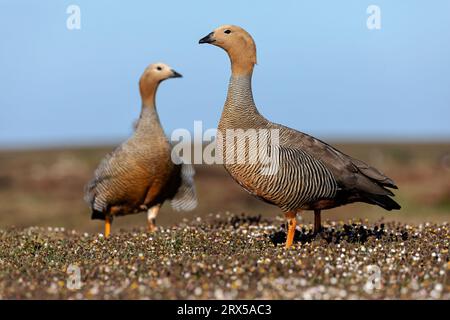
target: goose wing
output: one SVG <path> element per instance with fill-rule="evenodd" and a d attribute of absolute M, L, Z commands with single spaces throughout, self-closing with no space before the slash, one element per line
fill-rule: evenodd
<path fill-rule="evenodd" d="M 386 176 L 375 168 L 370 166 L 364 162 L 353 158 L 345 154 L 328 144 L 318 139 L 306 134 L 284 126 L 273 124 L 276 128 L 280 129 L 280 144 L 285 147 L 301 149 L 316 159 L 321 161 L 333 174 L 340 188 L 351 190 L 358 190 L 365 193 L 380 195 L 387 195 L 392 196 L 394 195 L 388 188 L 398 189 L 393 180 Z"/>

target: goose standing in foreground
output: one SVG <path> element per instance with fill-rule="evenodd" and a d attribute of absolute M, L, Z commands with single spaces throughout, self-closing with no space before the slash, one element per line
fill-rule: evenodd
<path fill-rule="evenodd" d="M 95 178 L 86 185 L 85 198 L 92 210 L 92 219 L 105 220 L 105 236 L 109 236 L 113 217 L 147 211 L 148 227 L 149 231 L 155 230 L 155 219 L 161 206 L 167 199 L 171 199 L 172 207 L 176 210 L 193 210 L 197 204 L 195 188 L 193 182 L 194 170 L 192 165 L 176 164 L 171 160 L 171 146 L 163 130 L 156 110 L 155 99 L 157 89 L 161 81 L 171 78 L 181 77 L 181 75 L 173 70 L 167 64 L 157 63 L 149 66 L 141 76 L 139 84 L 142 101 L 141 113 L 133 135 L 115 150 L 105 157 L 95 172 Z"/>
<path fill-rule="evenodd" d="M 226 131 L 256 129 L 277 130 L 280 142 L 275 147 L 278 155 L 279 169 L 273 174 L 261 174 L 263 163 L 224 163 L 225 168 L 236 181 L 249 192 L 262 200 L 280 207 L 288 220 L 288 231 L 286 247 L 290 247 L 293 241 L 296 224 L 296 214 L 302 210 L 313 210 L 315 217 L 314 229 L 317 233 L 321 227 L 320 211 L 355 202 L 362 202 L 377 205 L 387 210 L 400 209 L 399 205 L 389 197 L 394 195 L 388 188 L 398 189 L 394 182 L 376 169 L 339 151 L 326 143 L 304 133 L 269 121 L 259 113 L 253 99 L 251 81 L 254 66 L 256 62 L 256 47 L 251 35 L 238 26 L 226 25 L 218 28 L 200 40 L 199 43 L 208 43 L 224 49 L 229 55 L 232 73 L 226 100 L 218 127 L 218 132 L 224 137 Z M 220 143 L 225 160 L 228 145 L 223 139 Z M 240 152 L 249 153 L 248 144 L 245 150 Z M 237 140 L 246 138 L 237 136 Z"/>

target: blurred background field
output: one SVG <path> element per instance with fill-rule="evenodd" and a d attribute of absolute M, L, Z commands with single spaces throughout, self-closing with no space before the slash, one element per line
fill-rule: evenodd
<path fill-rule="evenodd" d="M 91 221 L 87 204 L 83 200 L 83 189 L 101 159 L 114 146 L 87 147 L 28 150 L 0 150 L 0 228 L 15 226 L 23 227 L 32 226 L 50 226 L 72 228 L 80 231 L 95 232 L 103 232 L 103 224 L 99 221 Z M 402 206 L 400 211 L 388 212 L 378 207 L 362 204 L 354 204 L 327 211 L 322 215 L 324 219 L 345 221 L 351 218 L 366 218 L 370 221 L 376 221 L 383 218 L 387 221 L 398 221 L 410 223 L 450 221 L 450 143 L 361 143 L 333 143 L 337 148 L 378 168 L 396 181 L 399 187 L 395 197 Z M 260 215 L 274 218 L 282 214 L 278 208 L 265 204 L 249 195 L 232 180 L 222 166 L 196 165 L 196 184 L 200 206 L 192 212 L 173 212 L 168 202 L 164 205 L 157 220 L 158 224 L 166 226 L 173 225 L 185 218 L 190 220 L 196 217 L 203 217 L 211 213 L 224 213 L 228 211 L 237 214 Z M 115 219 L 113 226 L 114 230 L 145 226 L 146 218 L 145 213 Z M 305 223 L 312 222 L 312 214 L 306 211 L 302 216 Z"/>

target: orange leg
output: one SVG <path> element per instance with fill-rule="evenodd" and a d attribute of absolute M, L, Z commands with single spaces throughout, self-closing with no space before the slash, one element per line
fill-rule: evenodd
<path fill-rule="evenodd" d="M 147 215 L 147 223 L 149 233 L 154 232 L 157 230 L 156 223 L 156 216 L 158 215 L 160 207 L 162 207 L 159 205 L 155 205 L 148 210 Z"/>
<path fill-rule="evenodd" d="M 107 238 L 109 237 L 111 232 L 112 216 L 108 215 L 107 215 L 105 217 L 105 237 Z"/>
<path fill-rule="evenodd" d="M 286 248 L 290 248 L 293 242 L 294 237 L 295 233 L 296 223 L 296 213 L 292 211 L 289 212 L 285 214 L 285 216 L 288 220 L 288 232 L 285 246 Z"/>
<path fill-rule="evenodd" d="M 317 209 L 319 210 L 314 210 L 314 233 L 316 234 L 320 232 L 322 228 L 321 225 L 321 210 Z"/>

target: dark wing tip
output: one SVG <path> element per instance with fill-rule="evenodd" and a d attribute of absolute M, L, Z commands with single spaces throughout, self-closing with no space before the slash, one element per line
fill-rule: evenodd
<path fill-rule="evenodd" d="M 371 202 L 389 211 L 394 210 L 400 210 L 401 206 L 394 200 L 390 197 L 386 195 L 385 195 L 366 194 L 366 198 Z"/>

